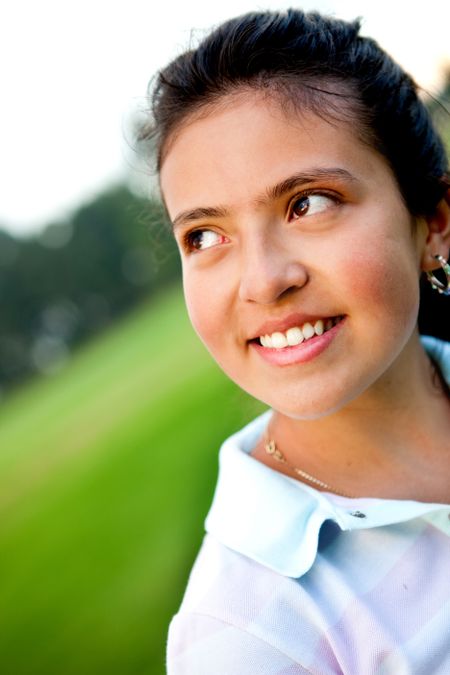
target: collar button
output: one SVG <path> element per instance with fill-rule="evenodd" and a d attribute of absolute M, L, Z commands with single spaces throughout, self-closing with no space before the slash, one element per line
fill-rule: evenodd
<path fill-rule="evenodd" d="M 356 510 L 354 511 L 350 511 L 349 514 L 353 517 L 362 519 L 367 517 L 366 514 L 365 514 L 360 511 Z"/>

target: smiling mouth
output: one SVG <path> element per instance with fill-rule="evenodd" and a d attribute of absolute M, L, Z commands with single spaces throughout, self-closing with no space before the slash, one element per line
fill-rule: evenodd
<path fill-rule="evenodd" d="M 294 326 L 283 332 L 277 331 L 271 334 L 262 335 L 250 341 L 260 345 L 268 349 L 283 349 L 287 347 L 291 347 L 296 346 L 328 331 L 344 319 L 344 315 L 320 319 L 313 323 L 307 322 L 299 326 Z"/>

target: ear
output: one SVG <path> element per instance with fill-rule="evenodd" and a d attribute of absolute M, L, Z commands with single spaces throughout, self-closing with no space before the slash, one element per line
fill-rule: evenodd
<path fill-rule="evenodd" d="M 441 255 L 447 261 L 449 257 L 450 241 L 450 189 L 444 198 L 439 202 L 433 215 L 422 218 L 427 228 L 427 233 L 425 242 L 422 251 L 421 266 L 423 271 L 431 271 L 440 267 L 439 263 L 435 258 L 436 255 Z"/>

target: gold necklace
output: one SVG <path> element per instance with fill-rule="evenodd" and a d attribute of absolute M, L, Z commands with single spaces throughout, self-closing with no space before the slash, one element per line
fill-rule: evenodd
<path fill-rule="evenodd" d="M 351 495 L 342 491 L 337 490 L 326 483 L 306 472 L 288 463 L 284 455 L 278 448 L 275 441 L 269 438 L 269 433 L 267 428 L 265 435 L 264 442 L 264 446 L 266 453 L 277 461 L 283 464 L 297 475 L 311 484 L 322 488 L 327 491 L 337 495 L 349 498 L 354 498 L 354 495 Z"/>

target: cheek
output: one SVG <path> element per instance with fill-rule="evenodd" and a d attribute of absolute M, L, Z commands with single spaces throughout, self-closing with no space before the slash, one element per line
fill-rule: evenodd
<path fill-rule="evenodd" d="M 391 329 L 397 325 L 400 330 L 405 322 L 409 326 L 416 321 L 419 303 L 419 277 L 416 268 L 414 252 L 406 246 L 404 241 L 401 243 L 387 239 L 382 243 L 379 239 L 370 245 L 358 246 L 352 246 L 352 257 L 338 263 L 340 276 L 346 279 L 345 285 L 348 296 L 352 303 L 357 303 L 363 311 L 363 315 L 370 314 L 371 320 L 382 319 L 391 324 Z"/>
<path fill-rule="evenodd" d="M 190 320 L 196 332 L 208 349 L 212 348 L 219 337 L 223 334 L 224 326 L 223 311 L 221 308 L 220 297 L 218 293 L 213 290 L 213 285 L 205 283 L 204 279 L 199 276 L 188 274 L 183 270 L 183 286 L 186 305 Z"/>

